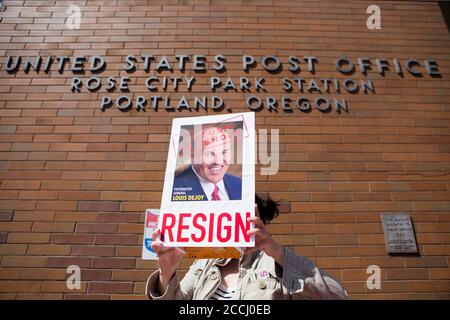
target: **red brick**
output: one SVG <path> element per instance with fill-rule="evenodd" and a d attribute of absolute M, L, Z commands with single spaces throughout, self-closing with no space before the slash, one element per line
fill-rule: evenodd
<path fill-rule="evenodd" d="M 140 258 L 142 254 L 142 247 L 140 246 L 117 246 L 116 249 L 116 256 L 119 257 L 135 257 Z"/>
<path fill-rule="evenodd" d="M 14 213 L 12 210 L 0 210 L 0 221 L 11 221 Z"/>
<path fill-rule="evenodd" d="M 96 234 L 113 233 L 117 233 L 118 229 L 118 225 L 116 224 L 104 223 L 78 223 L 77 225 L 76 232 L 79 233 L 91 233 Z"/>
<path fill-rule="evenodd" d="M 35 232 L 45 232 L 58 233 L 62 233 L 73 232 L 75 227 L 75 223 L 65 222 L 34 222 L 32 231 Z"/>
<path fill-rule="evenodd" d="M 47 257 L 46 267 L 62 267 L 66 268 L 71 265 L 76 265 L 80 267 L 81 268 L 86 268 L 90 266 L 91 259 L 89 258 L 73 257 Z"/>
<path fill-rule="evenodd" d="M 408 289 L 413 292 L 441 292 L 448 293 L 448 289 L 450 286 L 450 280 L 431 280 L 427 281 L 409 281 L 408 284 Z"/>
<path fill-rule="evenodd" d="M 143 230 L 142 223 L 138 223 L 140 224 L 119 224 L 119 226 L 118 233 L 133 234 L 139 234 L 143 233 Z M 274 225 L 272 225 L 271 233 L 276 233 L 276 229 L 277 227 L 280 228 L 279 226 L 276 226 L 274 231 Z M 285 226 L 288 227 L 289 227 L 290 230 L 290 226 Z"/>
<path fill-rule="evenodd" d="M 10 244 L 2 243 L 4 244 L 0 244 L 0 254 L 4 256 L 11 255 L 26 255 L 27 251 L 27 244 Z"/>
<path fill-rule="evenodd" d="M 37 205 L 37 210 L 71 210 L 71 211 L 75 210 L 77 203 L 74 201 L 39 201 Z"/>
<path fill-rule="evenodd" d="M 39 292 L 41 293 L 18 293 L 16 299 L 19 300 L 62 300 L 63 296 L 63 294 L 59 293 L 43 293 Z"/>
<path fill-rule="evenodd" d="M 71 255 L 74 256 L 114 256 L 115 247 L 111 246 L 74 246 L 76 245 L 72 246 Z"/>
<path fill-rule="evenodd" d="M 62 244 L 92 244 L 94 239 L 94 235 L 82 234 L 53 234 L 51 238 L 51 243 Z"/>
<path fill-rule="evenodd" d="M 1 266 L 4 267 L 19 267 L 30 268 L 28 267 L 37 268 L 44 267 L 45 265 L 46 259 L 45 257 L 25 256 L 6 256 L 2 258 Z"/>
<path fill-rule="evenodd" d="M 27 254 L 30 255 L 56 255 L 61 256 L 70 254 L 70 247 L 69 245 L 65 245 L 41 244 L 29 244 L 28 247 Z"/>
<path fill-rule="evenodd" d="M 41 181 L 23 180 L 3 180 L 0 187 L 2 189 L 17 189 L 21 190 L 24 189 L 28 190 L 33 189 L 39 189 Z"/>
<path fill-rule="evenodd" d="M 49 200 L 56 200 L 58 197 L 58 192 L 56 191 L 46 191 L 40 190 L 38 191 L 21 191 L 18 198 L 21 199 L 29 199 L 34 200 L 32 199 L 40 200 L 38 199 Z"/>
<path fill-rule="evenodd" d="M 0 283 L 0 292 L 4 293 L 5 292 L 40 292 L 41 285 L 42 281 L 9 281 L 1 280 Z"/>
<path fill-rule="evenodd" d="M 92 268 L 103 269 L 130 269 L 134 268 L 136 263 L 136 259 L 126 258 L 98 258 L 94 257 L 93 259 L 92 257 Z"/>
<path fill-rule="evenodd" d="M 3 280 L 12 280 L 16 279 L 16 280 L 20 279 L 20 276 L 22 272 L 22 269 L 18 268 L 4 268 L 0 269 L 0 279 Z"/>
<path fill-rule="evenodd" d="M 388 270 L 385 270 L 387 280 L 426 280 L 430 278 L 426 269 L 392 269 Z"/>
<path fill-rule="evenodd" d="M 28 268 L 23 270 L 22 274 L 21 279 L 26 280 L 65 280 L 68 276 L 65 269 L 44 269 Z"/>
<path fill-rule="evenodd" d="M 430 276 L 430 279 L 434 280 L 443 279 L 447 280 L 450 279 L 450 269 L 448 268 L 431 268 L 427 270 Z"/>
<path fill-rule="evenodd" d="M 68 292 L 72 293 L 73 292 L 86 292 L 86 286 L 87 288 L 86 282 L 82 281 L 81 282 L 81 288 L 79 289 L 69 289 L 67 286 L 66 280 L 62 280 L 64 281 L 43 281 L 41 291 L 44 292 L 61 293 Z"/>
<path fill-rule="evenodd" d="M 137 244 L 138 240 L 138 236 L 136 235 L 124 235 L 118 234 L 112 235 L 100 234 L 95 236 L 95 244 L 111 244 L 109 245 L 115 244 L 132 245 Z"/>
<path fill-rule="evenodd" d="M 405 266 L 408 268 L 426 267 L 430 268 L 437 267 L 447 267 L 447 263 L 444 257 L 412 257 L 405 259 Z"/>
<path fill-rule="evenodd" d="M 99 212 L 98 215 L 98 221 L 101 222 L 113 223 L 114 222 L 120 223 L 120 222 L 124 223 L 131 222 L 136 222 L 140 221 L 141 213 L 134 213 L 130 212 L 126 213 L 115 213 L 103 212 Z"/>
<path fill-rule="evenodd" d="M 64 300 L 109 300 L 110 295 L 106 294 L 86 294 L 84 293 L 82 294 L 68 293 L 64 295 Z"/>
<path fill-rule="evenodd" d="M 85 268 L 81 269 L 81 274 L 83 281 L 92 281 L 90 280 L 99 281 L 110 281 L 111 279 L 112 272 L 110 270 L 96 269 L 98 270 L 87 269 L 83 269 Z"/>
<path fill-rule="evenodd" d="M 132 293 L 133 291 L 133 283 L 131 282 L 91 282 L 89 283 L 88 292 L 91 293 L 107 293 L 109 294 L 114 293 Z"/>
<path fill-rule="evenodd" d="M 316 236 L 317 245 L 353 245 L 358 244 L 358 240 L 357 235 L 331 235 L 329 234 L 325 235 L 321 235 L 321 234 Z"/>
<path fill-rule="evenodd" d="M 0 232 L 0 243 L 6 243 L 6 241 L 8 234 L 7 232 Z"/>
<path fill-rule="evenodd" d="M 118 202 L 97 201 L 80 201 L 78 205 L 78 210 L 81 211 L 119 211 L 120 203 Z"/>
<path fill-rule="evenodd" d="M 59 199 L 62 200 L 98 200 L 100 195 L 98 192 L 88 191 L 63 191 L 59 193 Z"/>
<path fill-rule="evenodd" d="M 48 233 L 22 233 L 24 232 L 16 233 L 10 232 L 8 235 L 8 243 L 48 243 L 50 239 L 50 234 Z"/>
<path fill-rule="evenodd" d="M 92 212 L 79 212 L 81 213 L 75 212 L 71 212 L 64 211 L 60 212 L 55 213 L 55 221 L 64 221 L 85 222 L 92 222 L 96 220 L 96 213 Z"/>

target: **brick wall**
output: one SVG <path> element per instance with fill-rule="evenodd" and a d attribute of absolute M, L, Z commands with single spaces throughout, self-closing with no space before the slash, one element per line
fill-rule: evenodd
<path fill-rule="evenodd" d="M 334 69 L 335 57 L 435 58 L 443 78 L 405 76 L 402 80 L 393 72 L 383 77 L 371 72 L 377 94 L 341 94 L 349 103 L 349 113 L 294 112 L 290 113 L 261 111 L 256 114 L 257 128 L 280 129 L 280 172 L 273 176 L 257 175 L 257 192 L 269 192 L 274 198 L 283 200 L 283 212 L 270 229 L 280 242 L 309 257 L 342 282 L 353 299 L 367 298 L 396 299 L 401 298 L 450 299 L 450 139 L 449 135 L 450 99 L 450 44 L 448 31 L 436 2 L 382 1 L 382 30 L 370 31 L 365 27 L 367 1 L 235 1 L 124 1 L 69 1 L 81 5 L 82 17 L 80 30 L 69 30 L 65 24 L 68 1 L 6 1 L 6 10 L 0 13 L 0 181 L 0 299 L 44 298 L 65 299 L 89 298 L 96 299 L 143 298 L 145 280 L 156 264 L 140 259 L 144 209 L 159 207 L 171 121 L 174 116 L 206 115 L 206 112 L 120 111 L 116 108 L 99 111 L 100 92 L 72 94 L 69 89 L 72 73 L 6 73 L 3 64 L 6 56 L 101 55 L 107 58 L 109 69 L 100 76 L 125 76 L 120 66 L 126 54 L 223 54 L 233 63 L 246 53 L 258 57 L 273 54 L 285 58 L 289 55 L 314 55 L 319 59 L 318 76 L 346 78 Z M 389 256 L 386 252 L 379 213 L 408 212 L 413 218 L 420 255 Z M 366 268 L 373 263 L 382 267 L 382 289 L 369 291 L 365 286 Z M 67 265 L 78 264 L 82 270 L 81 290 L 68 290 L 65 283 Z M 244 93 L 222 94 L 232 106 L 234 112 L 246 111 Z M 138 71 L 131 76 L 133 84 L 142 84 L 147 74 Z M 238 63 L 221 76 L 241 77 Z M 284 72 L 267 77 L 270 85 L 288 74 Z M 142 85 L 131 91 L 132 97 L 146 92 Z M 213 73 L 196 75 L 202 82 Z M 270 89 L 270 95 L 280 96 L 283 92 Z M 260 75 L 262 68 L 258 67 L 249 74 Z M 184 261 L 180 269 L 184 271 L 191 261 Z M 175 101 L 183 93 L 170 93 Z"/>

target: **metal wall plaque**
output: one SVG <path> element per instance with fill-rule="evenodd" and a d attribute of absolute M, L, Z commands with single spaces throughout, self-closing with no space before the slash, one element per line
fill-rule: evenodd
<path fill-rule="evenodd" d="M 405 213 L 398 213 L 394 214 L 382 214 L 382 221 L 387 250 L 388 253 L 417 253 L 418 251 L 413 227 L 410 215 Z"/>

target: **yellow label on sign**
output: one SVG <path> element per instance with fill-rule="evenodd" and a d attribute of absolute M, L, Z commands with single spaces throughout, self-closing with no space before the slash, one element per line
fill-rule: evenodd
<path fill-rule="evenodd" d="M 187 258 L 203 259 L 226 258 L 240 258 L 241 254 L 236 248 L 232 247 L 186 247 L 185 249 Z"/>

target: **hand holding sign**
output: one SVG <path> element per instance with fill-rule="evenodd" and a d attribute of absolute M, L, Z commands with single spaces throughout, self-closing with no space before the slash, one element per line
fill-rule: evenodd
<path fill-rule="evenodd" d="M 160 232 L 158 229 L 153 232 L 152 237 L 153 241 L 151 245 L 152 249 L 157 253 L 160 269 L 159 285 L 159 289 L 160 293 L 165 292 L 168 284 L 175 273 L 178 264 L 186 253 L 181 248 L 175 247 L 167 247 L 158 239 Z"/>
<path fill-rule="evenodd" d="M 258 207 L 255 203 L 255 217 L 251 217 L 247 219 L 249 222 L 254 223 L 254 228 L 247 231 L 247 235 L 251 236 L 255 236 L 255 247 L 250 247 L 245 249 L 245 254 L 250 254 L 259 249 L 266 253 L 266 254 L 270 256 L 281 266 L 283 266 L 284 256 L 284 251 L 283 247 L 278 244 L 273 238 L 267 229 L 263 221 L 260 217 Z"/>

